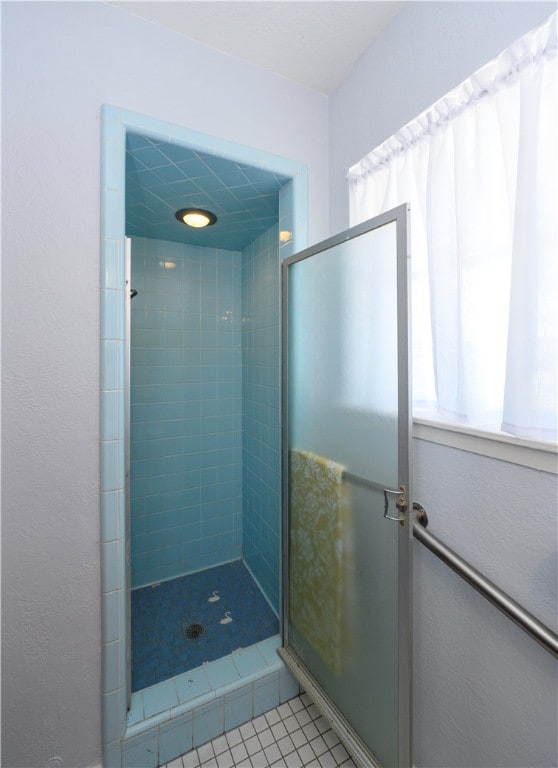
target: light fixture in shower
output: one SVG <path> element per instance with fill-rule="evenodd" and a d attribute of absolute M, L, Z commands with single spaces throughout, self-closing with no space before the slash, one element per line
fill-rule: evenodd
<path fill-rule="evenodd" d="M 188 226 L 195 228 L 202 228 L 213 225 L 218 220 L 215 214 L 207 210 L 196 208 L 186 208 L 177 211 L 175 215 L 177 219 Z"/>

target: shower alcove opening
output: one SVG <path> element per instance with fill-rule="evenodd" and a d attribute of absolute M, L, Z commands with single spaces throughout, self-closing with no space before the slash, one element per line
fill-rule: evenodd
<path fill-rule="evenodd" d="M 103 110 L 101 465 L 103 573 L 103 736 L 105 765 L 161 764 L 295 695 L 299 690 L 275 652 L 279 644 L 280 564 L 280 261 L 306 245 L 306 170 L 297 163 L 107 106 Z M 205 230 L 191 230 L 176 220 L 175 211 L 191 205 L 215 212 L 218 222 Z"/>

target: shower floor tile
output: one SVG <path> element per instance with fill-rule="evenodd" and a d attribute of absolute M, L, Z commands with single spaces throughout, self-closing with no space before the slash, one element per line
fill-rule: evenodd
<path fill-rule="evenodd" d="M 242 561 L 238 560 L 227 564 L 150 586 L 133 590 L 131 595 L 132 633 L 131 643 L 132 663 L 132 691 L 140 690 L 219 658 L 227 656 L 234 650 L 250 646 L 278 633 L 278 620 Z"/>

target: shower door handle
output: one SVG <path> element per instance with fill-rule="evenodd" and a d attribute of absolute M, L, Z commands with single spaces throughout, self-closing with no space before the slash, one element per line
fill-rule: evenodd
<path fill-rule="evenodd" d="M 398 522 L 402 525 L 404 525 L 406 518 L 405 516 L 408 510 L 408 502 L 405 486 L 400 486 L 399 490 L 385 489 L 383 490 L 384 496 L 384 510 L 383 517 L 386 519 Z M 388 514 L 389 510 L 389 505 L 390 503 L 388 494 L 398 497 L 395 506 L 401 516 L 395 517 Z"/>

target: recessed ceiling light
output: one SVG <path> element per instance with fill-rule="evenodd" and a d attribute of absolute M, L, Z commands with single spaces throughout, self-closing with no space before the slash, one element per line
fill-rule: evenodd
<path fill-rule="evenodd" d="M 194 208 L 187 208 L 177 211 L 175 215 L 177 219 L 188 226 L 195 228 L 202 228 L 213 225 L 218 220 L 215 214 L 207 210 Z"/>

